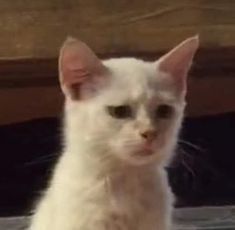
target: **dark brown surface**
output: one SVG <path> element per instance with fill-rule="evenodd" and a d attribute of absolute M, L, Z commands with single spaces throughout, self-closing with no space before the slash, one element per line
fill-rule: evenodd
<path fill-rule="evenodd" d="M 58 85 L 57 74 L 57 58 L 37 59 L 33 59 L 27 58 L 25 59 L 10 59 L 0 60 L 0 89 L 11 88 L 20 88 L 48 86 L 53 86 Z M 200 49 L 197 54 L 194 62 L 193 69 L 191 72 L 191 76 L 194 78 L 221 77 L 235 77 L 235 67 L 234 63 L 235 59 L 235 47 L 230 47 L 228 48 L 206 49 Z M 167 51 L 166 49 L 165 51 L 153 52 L 141 52 L 137 53 L 133 52 L 127 53 L 113 52 L 101 53 L 97 55 L 103 59 L 111 57 L 128 57 L 128 56 L 140 58 L 146 60 L 156 60 L 159 56 Z"/>
<path fill-rule="evenodd" d="M 57 116 L 61 111 L 63 103 L 63 96 L 60 91 L 57 76 L 57 58 L 52 59 L 32 59 L 0 60 L 0 104 L 2 108 L 0 115 L 0 124 L 12 123 L 36 118 Z M 221 113 L 224 112 L 235 111 L 235 48 L 228 49 L 222 48 L 220 49 L 201 49 L 197 54 L 193 68 L 190 74 L 190 78 L 188 94 L 188 103 L 187 114 L 193 116 Z M 149 60 L 155 60 L 162 52 L 158 53 L 112 53 L 102 54 L 98 55 L 103 58 L 125 56 L 133 56 Z"/>

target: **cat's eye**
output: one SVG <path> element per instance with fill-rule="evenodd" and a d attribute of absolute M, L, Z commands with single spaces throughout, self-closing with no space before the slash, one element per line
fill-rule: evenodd
<path fill-rule="evenodd" d="M 174 109 L 172 106 L 165 104 L 161 104 L 163 105 L 159 105 L 156 110 L 155 113 L 155 118 L 166 119 L 170 118 L 173 115 Z"/>
<path fill-rule="evenodd" d="M 121 105 L 119 106 L 107 106 L 107 110 L 110 115 L 115 118 L 120 119 L 124 119 L 132 117 L 133 113 L 132 115 L 132 110 L 130 106 L 128 105 Z"/>

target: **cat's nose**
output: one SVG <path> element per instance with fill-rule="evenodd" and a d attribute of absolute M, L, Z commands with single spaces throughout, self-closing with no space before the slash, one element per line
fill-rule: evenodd
<path fill-rule="evenodd" d="M 157 131 L 155 130 L 148 130 L 144 131 L 140 133 L 141 137 L 142 137 L 148 141 L 153 141 L 157 136 Z"/>

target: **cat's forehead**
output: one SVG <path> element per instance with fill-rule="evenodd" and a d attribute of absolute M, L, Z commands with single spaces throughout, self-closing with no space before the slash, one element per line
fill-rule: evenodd
<path fill-rule="evenodd" d="M 115 81 L 120 82 L 124 81 L 125 82 L 129 82 L 133 84 L 136 81 L 143 83 L 146 82 L 151 75 L 155 74 L 154 67 L 153 63 L 147 62 L 145 62 L 141 60 L 133 58 L 112 58 L 114 59 L 110 59 L 103 62 L 105 66 L 107 66 L 110 71 L 112 76 L 113 76 Z"/>
<path fill-rule="evenodd" d="M 121 103 L 125 101 L 138 101 L 142 100 L 144 101 L 148 100 L 152 98 L 158 98 L 162 100 L 172 100 L 173 98 L 171 93 L 165 86 L 164 74 L 159 72 L 155 63 L 147 62 L 140 60 L 132 58 L 122 58 L 118 59 L 111 59 L 103 62 L 107 66 L 110 71 L 111 83 L 106 92 L 105 100 L 110 101 L 114 103 Z"/>

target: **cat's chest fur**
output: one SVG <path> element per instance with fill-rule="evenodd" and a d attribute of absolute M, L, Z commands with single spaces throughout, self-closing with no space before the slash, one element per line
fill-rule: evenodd
<path fill-rule="evenodd" d="M 157 229 L 161 230 L 165 230 L 168 216 L 169 216 L 170 198 L 164 172 L 160 172 L 151 167 L 120 168 L 120 170 L 107 175 L 96 173 L 94 167 L 92 173 L 84 172 L 74 168 L 71 162 L 62 159 L 62 162 L 58 166 L 50 188 L 44 200 L 46 205 L 47 215 L 48 226 L 52 229 L 63 230 L 93 230 L 95 226 L 95 230 L 142 230 L 146 229 L 151 230 Z"/>
<path fill-rule="evenodd" d="M 111 229 L 123 229 L 119 227 L 122 225 L 124 229 L 147 229 L 149 230 L 158 228 L 164 229 L 163 225 L 165 222 L 164 217 L 167 203 L 170 202 L 170 198 L 167 193 L 167 189 L 164 185 L 163 178 L 157 178 L 159 177 L 154 170 L 143 168 L 137 169 L 130 169 L 120 173 L 112 178 L 110 178 L 110 188 L 109 192 L 110 206 L 110 225 Z"/>

